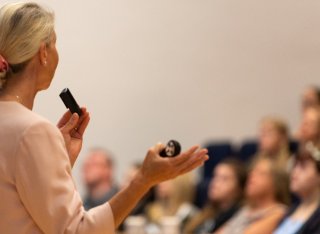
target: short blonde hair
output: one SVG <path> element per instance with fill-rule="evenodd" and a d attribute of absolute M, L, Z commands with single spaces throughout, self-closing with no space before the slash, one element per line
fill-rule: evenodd
<path fill-rule="evenodd" d="M 36 3 L 30 2 L 18 2 L 4 5 L 0 10 L 0 55 L 3 56 L 8 63 L 10 68 L 8 72 L 4 72 L 0 73 L 0 89 L 2 89 L 10 73 L 16 73 L 22 71 L 35 54 L 37 53 L 40 47 L 41 43 L 45 42 L 45 43 L 50 44 L 54 30 L 54 16 L 53 12 L 43 7 Z"/>

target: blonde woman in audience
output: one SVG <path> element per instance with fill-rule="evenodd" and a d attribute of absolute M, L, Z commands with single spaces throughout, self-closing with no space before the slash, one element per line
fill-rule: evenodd
<path fill-rule="evenodd" d="M 183 232 L 185 234 L 189 233 L 198 234 L 213 232 L 217 230 L 226 222 L 238 211 L 242 204 L 244 192 L 244 188 L 246 181 L 246 170 L 244 166 L 241 162 L 235 159 L 226 159 L 218 164 L 214 169 L 208 192 L 209 201 L 202 211 L 195 215 L 187 224 Z"/>
<path fill-rule="evenodd" d="M 261 121 L 259 131 L 259 145 L 258 154 L 259 156 L 268 157 L 273 160 L 273 162 L 282 167 L 286 169 L 288 165 L 289 158 L 290 158 L 288 134 L 288 128 L 286 123 L 282 119 L 274 117 L 266 117 Z"/>
<path fill-rule="evenodd" d="M 275 228 L 286 212 L 286 207 L 289 202 L 289 196 L 288 175 L 283 169 L 273 163 L 271 159 L 266 157 L 262 157 L 256 159 L 250 172 L 249 173 L 246 188 L 246 200 L 247 204 L 230 220 L 220 229 L 215 234 L 270 234 Z"/>
<path fill-rule="evenodd" d="M 175 179 L 161 183 L 155 187 L 156 201 L 150 205 L 147 209 L 146 213 L 149 220 L 153 223 L 160 224 L 163 218 L 169 216 L 173 216 L 177 217 L 179 221 L 182 226 L 187 220 L 195 214 L 196 209 L 192 202 L 194 198 L 195 190 L 195 179 L 193 174 L 190 173 Z"/>
<path fill-rule="evenodd" d="M 301 102 L 302 111 L 304 111 L 310 107 L 316 108 L 320 108 L 320 88 L 316 86 L 308 86 L 304 91 L 302 97 L 302 104 Z"/>
<path fill-rule="evenodd" d="M 292 192 L 296 194 L 301 200 L 298 204 L 294 204 L 286 216 L 278 227 L 273 233 L 276 234 L 320 234 L 320 147 L 315 146 L 311 141 L 303 146 L 297 156 L 291 175 L 290 187 Z"/>
<path fill-rule="evenodd" d="M 311 142 L 319 146 L 320 142 L 320 109 L 315 107 L 309 107 L 304 110 L 297 137 L 299 141 L 303 144 L 307 142 Z"/>

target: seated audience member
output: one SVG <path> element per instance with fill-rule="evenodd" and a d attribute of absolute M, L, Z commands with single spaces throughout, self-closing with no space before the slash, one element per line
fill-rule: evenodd
<path fill-rule="evenodd" d="M 146 210 L 147 217 L 151 223 L 160 224 L 163 218 L 169 216 L 173 216 L 177 217 L 181 224 L 181 227 L 187 222 L 189 218 L 195 214 L 196 210 L 195 206 L 192 203 L 194 197 L 195 189 L 195 180 L 193 174 L 187 174 L 176 178 L 159 184 L 155 189 L 155 193 L 156 199 L 153 203 L 148 206 Z"/>
<path fill-rule="evenodd" d="M 320 234 L 320 148 L 314 146 L 311 142 L 306 144 L 297 156 L 295 164 L 291 173 L 291 180 L 290 185 L 291 191 L 297 195 L 300 199 L 300 202 L 292 207 L 277 229 L 274 232 L 274 234 Z"/>
<path fill-rule="evenodd" d="M 304 92 L 303 91 L 302 100 L 302 111 L 303 111 L 310 107 L 315 108 L 320 108 L 320 88 L 315 86 L 311 86 L 307 88 L 306 88 Z"/>
<path fill-rule="evenodd" d="M 246 188 L 246 200 L 247 204 L 242 208 L 220 229 L 214 233 L 225 234 L 270 234 L 275 228 L 286 212 L 286 205 L 288 204 L 289 196 L 288 175 L 283 169 L 275 165 L 271 159 L 266 157 L 261 157 L 256 159 L 250 172 L 249 173 Z"/>
<path fill-rule="evenodd" d="M 286 169 L 288 165 L 288 161 L 290 157 L 289 146 L 288 133 L 288 129 L 287 125 L 283 120 L 276 118 L 272 117 L 268 117 L 263 119 L 260 124 L 259 133 L 259 146 L 258 155 L 263 156 L 270 157 L 275 163 L 281 167 Z"/>
<path fill-rule="evenodd" d="M 303 144 L 307 142 L 311 142 L 317 145 L 319 145 L 320 141 L 320 112 L 319 108 L 309 107 L 308 106 L 303 113 L 302 120 L 301 122 L 299 131 L 297 136 L 299 141 Z"/>
<path fill-rule="evenodd" d="M 87 191 L 87 195 L 84 200 L 84 206 L 86 210 L 95 207 L 104 203 L 110 199 L 114 195 L 118 192 L 118 187 L 115 185 L 113 177 L 113 160 L 111 154 L 107 151 L 100 148 L 96 148 L 89 151 L 88 155 L 85 160 L 83 167 L 83 178 Z"/>
<path fill-rule="evenodd" d="M 183 233 L 185 234 L 190 233 L 198 234 L 207 233 L 211 233 L 217 230 L 237 212 L 242 202 L 243 195 L 246 178 L 246 171 L 244 165 L 239 161 L 235 159 L 226 159 L 218 164 L 214 169 L 208 192 L 209 203 L 204 207 L 202 211 L 197 214 L 187 223 Z"/>

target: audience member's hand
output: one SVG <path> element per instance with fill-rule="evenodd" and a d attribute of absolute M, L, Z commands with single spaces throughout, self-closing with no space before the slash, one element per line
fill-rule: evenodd
<path fill-rule="evenodd" d="M 60 130 L 64 138 L 68 152 L 71 164 L 72 165 L 74 164 L 81 150 L 82 146 L 83 136 L 86 129 L 88 125 L 90 118 L 89 114 L 86 109 L 85 107 L 81 108 L 83 115 L 82 113 L 80 119 L 78 114 L 77 113 L 71 114 L 71 112 L 67 111 L 62 117 L 59 122 L 57 126 Z"/>
<path fill-rule="evenodd" d="M 146 186 L 151 187 L 163 181 L 171 179 L 191 171 L 192 170 L 203 165 L 206 160 L 208 160 L 207 149 L 199 149 L 199 146 L 193 146 L 188 150 L 177 156 L 173 158 L 164 158 L 158 155 L 165 146 L 162 144 L 158 144 L 149 150 L 143 163 L 143 165 L 138 175 Z"/>

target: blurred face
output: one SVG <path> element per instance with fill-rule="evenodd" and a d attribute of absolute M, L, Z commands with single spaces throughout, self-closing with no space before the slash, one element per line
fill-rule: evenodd
<path fill-rule="evenodd" d="M 58 52 L 56 48 L 56 33 L 54 32 L 51 40 L 50 43 L 41 45 L 39 55 L 40 53 L 41 66 L 39 70 L 40 75 L 39 76 L 40 78 L 37 83 L 38 90 L 42 90 L 47 89 L 50 85 L 53 78 L 59 61 L 59 57 Z"/>
<path fill-rule="evenodd" d="M 246 187 L 246 195 L 249 200 L 251 199 L 256 200 L 260 198 L 260 197 L 264 197 L 271 194 L 274 194 L 273 181 L 273 179 L 271 173 L 271 162 L 267 160 L 261 160 L 256 163 L 251 171 L 250 171 Z"/>
<path fill-rule="evenodd" d="M 304 197 L 309 195 L 313 193 L 315 190 L 320 188 L 320 175 L 317 171 L 316 166 L 314 161 L 310 159 L 305 159 L 307 160 L 298 160 L 295 165 L 291 173 L 290 187 L 291 191 L 295 193 L 301 197 Z"/>
<path fill-rule="evenodd" d="M 300 134 L 301 140 L 305 142 L 307 141 L 311 141 L 315 142 L 319 140 L 320 135 L 319 124 L 319 120 L 320 116 L 319 112 L 315 109 L 311 108 L 308 108 L 303 114 L 303 116 L 302 121 L 300 127 Z"/>
<path fill-rule="evenodd" d="M 269 154 L 277 153 L 280 149 L 282 144 L 283 144 L 284 138 L 277 130 L 273 124 L 268 122 L 265 122 L 261 124 L 259 135 L 259 146 L 260 150 L 264 153 Z"/>
<path fill-rule="evenodd" d="M 104 182 L 110 182 L 111 184 L 112 178 L 112 168 L 107 161 L 106 157 L 103 153 L 99 152 L 93 152 L 91 155 L 90 154 L 84 164 L 83 171 L 83 178 L 85 183 L 89 188 L 97 185 Z"/>
<path fill-rule="evenodd" d="M 165 199 L 171 196 L 173 191 L 173 184 L 172 180 L 168 180 L 170 181 L 166 181 L 161 183 L 157 185 L 156 190 L 156 194 L 157 198 L 161 199 Z"/>
<path fill-rule="evenodd" d="M 123 188 L 129 185 L 132 180 L 139 171 L 139 169 L 138 168 L 133 166 L 134 167 L 129 168 L 127 172 L 125 174 L 124 179 L 122 185 Z"/>
<path fill-rule="evenodd" d="M 239 187 L 237 179 L 235 174 L 234 171 L 231 166 L 221 163 L 223 164 L 218 164 L 214 171 L 213 177 L 210 183 L 208 196 L 211 201 L 218 202 L 231 202 L 235 200 L 239 195 Z"/>
<path fill-rule="evenodd" d="M 319 103 L 316 91 L 312 88 L 307 88 L 303 94 L 302 99 L 302 109 L 304 110 L 310 107 L 315 107 L 320 105 L 320 103 Z"/>

